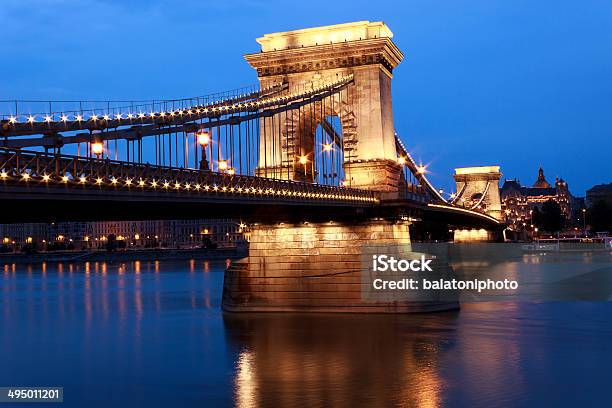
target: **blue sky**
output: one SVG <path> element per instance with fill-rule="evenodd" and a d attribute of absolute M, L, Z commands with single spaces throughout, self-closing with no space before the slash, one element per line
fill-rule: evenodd
<path fill-rule="evenodd" d="M 259 50 L 254 39 L 264 33 L 361 20 L 385 21 L 396 35 L 394 39 L 407 57 L 395 72 L 393 95 L 395 126 L 416 158 L 430 164 L 433 183 L 448 190 L 452 185 L 453 167 L 500 164 L 504 176 L 530 184 L 535 181 L 538 166 L 542 165 L 550 182 L 558 175 L 566 179 L 577 196 L 596 183 L 612 182 L 612 8 L 609 1 L 510 1 L 476 0 L 432 1 L 311 1 L 305 2 L 270 1 L 56 0 L 2 0 L 0 10 L 0 47 L 4 53 L 0 69 L 0 99 L 154 99 L 188 97 L 257 83 L 255 74 L 241 55 Z"/>

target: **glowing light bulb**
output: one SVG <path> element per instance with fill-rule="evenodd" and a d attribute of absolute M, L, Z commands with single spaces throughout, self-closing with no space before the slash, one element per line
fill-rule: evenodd
<path fill-rule="evenodd" d="M 65 175 L 63 176 L 62 177 L 62 182 L 66 183 L 67 181 L 68 183 L 69 178 Z"/>
<path fill-rule="evenodd" d="M 28 180 L 30 179 L 30 174 L 26 172 L 27 173 L 23 173 L 22 176 L 22 178 L 27 181 Z"/>
<path fill-rule="evenodd" d="M 44 180 L 42 181 L 48 182 L 50 180 L 50 176 L 46 174 L 44 174 L 42 178 Z"/>
<path fill-rule="evenodd" d="M 397 160 L 400 165 L 404 165 L 406 162 L 406 158 L 402 156 L 400 156 Z"/>
<path fill-rule="evenodd" d="M 103 178 L 97 178 L 96 180 L 96 184 L 101 184 L 103 180 L 101 179 Z"/>
<path fill-rule="evenodd" d="M 115 118 L 118 120 L 121 120 L 122 119 L 122 115 L 120 112 L 119 114 L 115 114 Z"/>
<path fill-rule="evenodd" d="M 83 120 L 83 116 L 81 115 L 76 115 L 76 117 L 75 117 L 78 122 L 79 120 L 79 122 Z"/>
<path fill-rule="evenodd" d="M 324 151 L 328 152 L 332 150 L 332 148 L 331 144 L 324 144 L 323 149 Z"/>
<path fill-rule="evenodd" d="M 104 147 L 103 143 L 99 142 L 95 142 L 91 144 L 91 149 L 92 153 L 99 157 L 104 151 Z"/>
<path fill-rule="evenodd" d="M 307 156 L 303 155 L 304 156 L 300 156 L 299 160 L 300 164 L 304 165 L 308 163 L 308 159 Z"/>
<path fill-rule="evenodd" d="M 52 121 L 52 117 L 48 115 L 47 114 L 44 118 L 45 122 L 49 123 L 50 122 Z"/>
<path fill-rule="evenodd" d="M 80 176 L 79 180 L 81 184 L 82 183 L 85 183 L 86 181 L 86 177 L 84 176 Z"/>
<path fill-rule="evenodd" d="M 64 115 L 61 115 L 61 120 L 65 122 L 68 120 L 68 116 Z"/>
<path fill-rule="evenodd" d="M 230 175 L 234 175 L 235 173 L 235 172 L 234 168 L 231 168 L 231 167 L 227 169 L 227 173 Z"/>
<path fill-rule="evenodd" d="M 11 124 L 15 124 L 17 122 L 17 118 L 13 116 L 11 116 L 9 117 L 9 121 Z"/>
<path fill-rule="evenodd" d="M 218 162 L 218 166 L 219 170 L 225 171 L 228 167 L 228 164 L 226 160 L 223 160 Z"/>
<path fill-rule="evenodd" d="M 417 172 L 420 174 L 425 174 L 426 172 L 426 166 L 422 165 L 418 165 L 420 166 L 417 166 Z"/>
<path fill-rule="evenodd" d="M 34 123 L 35 121 L 35 117 L 31 115 L 30 115 L 27 120 L 30 123 Z"/>
<path fill-rule="evenodd" d="M 199 131 L 197 134 L 197 139 L 199 144 L 203 146 L 207 145 L 210 141 L 210 137 L 207 131 Z"/>
<path fill-rule="evenodd" d="M 95 121 L 99 118 L 98 117 L 96 114 L 94 114 L 90 116 L 90 120 Z"/>

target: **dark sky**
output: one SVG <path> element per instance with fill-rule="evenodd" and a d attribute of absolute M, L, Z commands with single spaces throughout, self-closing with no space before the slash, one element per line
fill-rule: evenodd
<path fill-rule="evenodd" d="M 257 83 L 255 74 L 241 55 L 259 50 L 255 38 L 265 33 L 362 20 L 385 21 L 395 34 L 394 40 L 407 57 L 396 70 L 393 87 L 395 126 L 417 160 L 429 163 L 435 185 L 448 189 L 453 185 L 451 175 L 454 167 L 500 164 L 505 178 L 519 178 L 525 185 L 534 183 L 538 166 L 542 165 L 550 182 L 558 175 L 567 180 L 574 195 L 584 195 L 584 190 L 595 184 L 612 181 L 612 7 L 609 1 L 523 0 L 383 1 L 271 1 L 55 0 L 2 0 L 0 10 L 0 99 L 155 99 L 189 97 Z"/>

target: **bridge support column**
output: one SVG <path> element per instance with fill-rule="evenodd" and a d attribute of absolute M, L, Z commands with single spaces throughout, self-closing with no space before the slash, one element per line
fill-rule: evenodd
<path fill-rule="evenodd" d="M 421 312 L 454 309 L 458 307 L 456 302 L 383 301 L 363 300 L 362 295 L 362 263 L 374 246 L 388 245 L 407 253 L 411 251 L 408 222 L 376 221 L 341 223 L 334 222 L 291 225 L 257 225 L 252 228 L 249 252 L 249 256 L 233 264 L 225 273 L 223 296 L 223 310 L 233 312 L 333 312 L 402 313 Z"/>

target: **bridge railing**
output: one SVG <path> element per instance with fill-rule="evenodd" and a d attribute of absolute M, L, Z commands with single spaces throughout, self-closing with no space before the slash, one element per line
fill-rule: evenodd
<path fill-rule="evenodd" d="M 46 185 L 62 185 L 70 187 L 151 191 L 170 191 L 194 194 L 205 194 L 228 197 L 259 198 L 277 199 L 287 201 L 316 201 L 334 203 L 359 203 L 367 206 L 380 201 L 372 191 L 286 180 L 223 173 L 201 170 L 144 164 L 102 159 L 0 148 L 0 181 L 5 184 L 22 185 L 36 183 Z"/>

